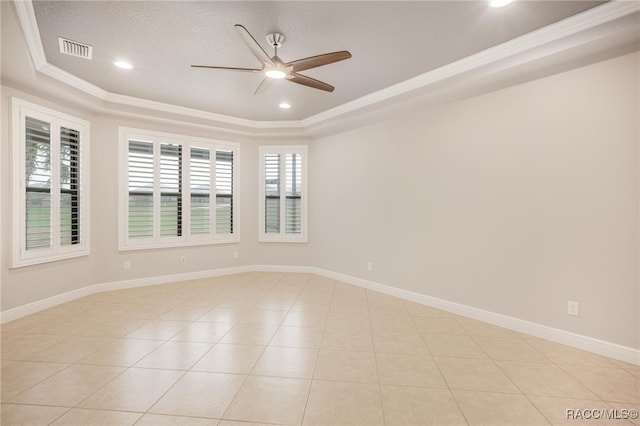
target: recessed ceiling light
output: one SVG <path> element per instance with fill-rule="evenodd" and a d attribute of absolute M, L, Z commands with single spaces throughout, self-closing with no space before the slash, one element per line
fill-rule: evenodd
<path fill-rule="evenodd" d="M 490 6 L 497 8 L 505 6 L 511 3 L 514 0 L 490 0 Z"/>
<path fill-rule="evenodd" d="M 123 69 L 132 69 L 133 67 L 130 63 L 123 61 L 117 61 L 113 63 L 116 66 Z"/>
<path fill-rule="evenodd" d="M 279 107 L 282 109 L 287 109 L 291 108 L 291 105 L 289 103 L 283 102 L 279 104 Z"/>

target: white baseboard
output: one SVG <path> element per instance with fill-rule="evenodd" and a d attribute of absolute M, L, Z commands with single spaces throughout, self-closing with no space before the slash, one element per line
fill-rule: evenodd
<path fill-rule="evenodd" d="M 355 277 L 317 268 L 311 268 L 315 274 L 385 294 L 450 312 L 512 330 L 601 355 L 636 365 L 640 365 L 640 350 L 551 327 L 469 306 L 382 284 Z"/>
<path fill-rule="evenodd" d="M 88 286 L 44 299 L 23 305 L 4 311 L 0 312 L 0 325 L 40 311 L 68 302 L 93 294 L 93 286 Z"/>
<path fill-rule="evenodd" d="M 367 289 L 439 309 L 530 335 L 591 352 L 636 365 L 640 365 L 640 350 L 516 318 L 437 298 L 384 284 L 311 266 L 263 265 L 244 266 L 192 272 L 188 273 L 144 278 L 99 284 L 94 285 L 17 307 L 0 313 L 0 324 L 5 323 L 36 312 L 89 295 L 103 292 L 145 286 L 248 272 L 273 272 L 310 273 L 333 279 Z"/>
<path fill-rule="evenodd" d="M 97 293 L 153 285 L 164 284 L 173 282 L 206 278 L 247 272 L 251 272 L 255 270 L 252 266 L 243 266 L 239 267 L 235 267 L 191 272 L 179 274 L 158 276 L 96 284 L 67 292 L 65 293 L 0 312 L 0 325 L 28 315 L 74 300 Z"/>

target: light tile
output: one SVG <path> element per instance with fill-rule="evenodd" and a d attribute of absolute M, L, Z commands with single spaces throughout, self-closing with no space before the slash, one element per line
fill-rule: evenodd
<path fill-rule="evenodd" d="M 244 310 L 240 309 L 224 308 L 217 307 L 210 310 L 198 318 L 199 323 L 203 321 L 210 322 L 228 324 L 234 324 L 243 315 Z"/>
<path fill-rule="evenodd" d="M 81 409 L 72 409 L 52 424 L 52 426 L 61 426 L 65 425 L 74 426 L 82 425 L 101 426 L 111 426 L 116 425 L 121 426 L 134 425 L 142 415 L 141 413 L 134 413 L 114 411 L 93 410 Z"/>
<path fill-rule="evenodd" d="M 474 358 L 482 359 L 483 358 L 488 358 L 487 354 L 480 347 L 470 336 L 446 335 L 424 335 L 424 340 L 432 356 L 449 357 Z"/>
<path fill-rule="evenodd" d="M 0 425 L 23 426 L 48 425 L 67 412 L 70 408 L 60 407 L 56 407 L 29 405 L 2 404 L 0 411 Z"/>
<path fill-rule="evenodd" d="M 255 345 L 267 345 L 279 327 L 275 325 L 240 324 L 236 324 L 232 328 L 220 341 L 220 343 Z"/>
<path fill-rule="evenodd" d="M 480 321 L 462 318 L 457 320 L 464 330 L 470 335 L 475 336 L 498 337 L 510 337 L 514 338 L 519 336 L 517 333 L 511 330 Z"/>
<path fill-rule="evenodd" d="M 187 321 L 195 321 L 206 313 L 212 308 L 200 306 L 182 306 L 177 306 L 168 310 L 157 317 L 157 319 L 164 320 Z"/>
<path fill-rule="evenodd" d="M 497 360 L 536 362 L 547 363 L 551 361 L 539 351 L 529 344 L 526 340 L 518 338 L 488 337 L 473 337 L 477 344 L 488 354 L 490 358 Z"/>
<path fill-rule="evenodd" d="M 181 371 L 169 370 L 152 370 L 136 368 L 130 368 L 83 401 L 78 406 L 82 408 L 127 411 L 145 412 L 185 373 Z"/>
<path fill-rule="evenodd" d="M 281 424 L 301 424 L 310 387 L 310 380 L 274 377 L 249 376 L 238 393 L 224 416 L 224 419 Z"/>
<path fill-rule="evenodd" d="M 313 380 L 302 425 L 384 425 L 384 420 L 380 392 L 378 384 L 350 383 Z"/>
<path fill-rule="evenodd" d="M 284 377 L 299 378 L 312 378 L 318 354 L 318 350 L 314 349 L 279 347 L 273 347 L 271 346 L 266 348 L 251 373 L 255 375 Z"/>
<path fill-rule="evenodd" d="M 374 353 L 370 352 L 336 351 L 321 350 L 318 357 L 314 375 L 314 379 L 343 381 L 348 382 L 374 383 L 378 383 L 378 378 Z"/>
<path fill-rule="evenodd" d="M 250 373 L 265 348 L 265 346 L 224 344 L 219 343 L 209 350 L 192 368 L 193 371 L 201 371 L 225 373 L 246 374 Z"/>
<path fill-rule="evenodd" d="M 536 396 L 528 396 L 528 398 L 545 417 L 555 426 L 590 425 L 598 426 L 611 425 L 613 421 L 593 418 L 593 413 L 597 412 L 596 416 L 600 416 L 612 408 L 608 405 L 600 400 L 588 400 L 552 397 Z M 585 419 L 584 414 L 591 418 Z M 618 424 L 625 424 L 616 422 Z"/>
<path fill-rule="evenodd" d="M 136 367 L 149 368 L 187 370 L 191 368 L 213 345 L 209 343 L 173 341 L 168 341 L 159 347 L 135 364 Z"/>
<path fill-rule="evenodd" d="M 561 367 L 578 381 L 584 385 L 601 399 L 607 402 L 617 402 L 635 404 L 640 404 L 640 379 L 620 368 L 615 368 L 588 366 L 566 365 Z"/>
<path fill-rule="evenodd" d="M 327 330 L 331 329 L 331 330 L 335 329 L 346 330 L 355 332 L 364 331 L 370 331 L 371 327 L 370 320 L 367 309 L 360 312 L 355 311 L 351 311 L 347 308 L 345 313 L 328 313 L 325 327 Z"/>
<path fill-rule="evenodd" d="M 439 318 L 417 317 L 414 319 L 417 329 L 423 334 L 458 335 L 469 335 L 460 325 L 456 319 L 450 318 Z"/>
<path fill-rule="evenodd" d="M 136 319 L 148 320 L 157 319 L 158 316 L 170 309 L 170 306 L 157 305 L 135 304 L 131 304 L 124 310 L 117 315 L 121 318 Z"/>
<path fill-rule="evenodd" d="M 220 424 L 218 419 L 174 416 L 153 414 L 145 414 L 136 424 L 136 426 L 215 426 Z"/>
<path fill-rule="evenodd" d="M 364 316 L 368 316 L 368 307 L 366 303 L 366 300 L 358 301 L 338 300 L 334 297 L 329 308 L 328 315 L 341 315 Z"/>
<path fill-rule="evenodd" d="M 341 288 L 337 285 L 333 292 L 332 303 L 330 308 L 330 312 L 339 313 L 348 311 L 343 311 L 347 306 L 351 306 L 353 310 L 367 309 L 367 303 L 365 290 L 350 285 L 349 288 Z"/>
<path fill-rule="evenodd" d="M 367 303 L 370 308 L 384 310 L 402 311 L 407 312 L 405 305 L 404 306 L 403 300 L 396 297 L 373 291 L 367 290 L 366 293 Z"/>
<path fill-rule="evenodd" d="M 448 388 L 434 361 L 429 355 L 404 354 L 376 353 L 376 359 L 377 367 L 380 383 L 385 384 L 411 386 L 419 386 L 441 388 Z"/>
<path fill-rule="evenodd" d="M 466 424 L 546 424 L 612 424 L 595 420 L 566 420 L 567 407 L 602 410 L 603 415 L 617 415 L 640 409 L 640 367 L 408 301 L 311 274 L 247 273 L 106 292 L 69 302 L 0 326 L 2 342 L 2 424 L 70 424 L 203 425 L 239 426 L 284 424 Z M 640 426 L 640 420 L 615 420 L 615 424 Z"/>
<path fill-rule="evenodd" d="M 406 307 L 412 316 L 417 317 L 444 318 L 461 318 L 457 315 L 443 310 L 420 304 L 414 302 L 404 301 Z"/>
<path fill-rule="evenodd" d="M 373 351 L 373 341 L 372 332 L 367 329 L 356 330 L 347 328 L 329 328 L 325 328 L 323 338 L 321 344 L 321 349 L 334 350 L 361 351 Z"/>
<path fill-rule="evenodd" d="M 96 337 L 86 337 L 72 336 L 64 341 L 32 354 L 28 358 L 32 361 L 56 362 L 60 363 L 74 363 L 115 341 L 116 339 Z"/>
<path fill-rule="evenodd" d="M 123 337 L 145 324 L 148 321 L 139 319 L 114 318 L 107 312 L 103 317 L 89 318 L 85 319 L 74 333 L 75 334 L 82 336 L 108 337 L 117 338 Z"/>
<path fill-rule="evenodd" d="M 133 339 L 120 339 L 85 357 L 78 362 L 84 364 L 123 366 L 131 366 L 150 353 L 164 343 L 164 341 L 145 340 Z"/>
<path fill-rule="evenodd" d="M 2 360 L 27 360 L 30 355 L 68 339 L 66 336 L 35 334 L 7 334 L 3 328 L 3 333 L 1 337 L 2 344 L 0 345 Z"/>
<path fill-rule="evenodd" d="M 283 320 L 282 326 L 311 327 L 323 329 L 325 325 L 327 317 L 327 312 L 313 310 L 313 304 L 312 307 L 305 309 L 299 306 L 297 310 L 291 310 Z"/>
<path fill-rule="evenodd" d="M 323 337 L 323 329 L 321 328 L 304 327 L 296 326 L 281 326 L 273 337 L 269 344 L 272 346 L 291 347 L 300 348 L 319 348 Z"/>
<path fill-rule="evenodd" d="M 9 361 L 3 363 L 0 376 L 1 380 L 0 385 L 2 402 L 8 401 L 15 396 L 20 393 L 35 385 L 41 381 L 55 374 L 68 366 L 68 364 L 34 362 L 20 361 Z"/>
<path fill-rule="evenodd" d="M 397 331 L 379 330 L 373 330 L 372 334 L 374 346 L 376 352 L 393 353 L 420 354 L 428 354 L 427 348 L 421 335 L 416 331 L 401 332 Z"/>
<path fill-rule="evenodd" d="M 171 340 L 178 341 L 204 342 L 207 343 L 216 343 L 232 328 L 232 324 L 222 323 L 200 322 L 196 322 L 187 327 L 172 338 Z"/>
<path fill-rule="evenodd" d="M 611 360 L 599 355 L 564 345 L 537 338 L 526 339 L 526 341 L 538 350 L 549 359 L 554 362 L 559 364 L 597 366 L 612 367 L 616 366 Z"/>
<path fill-rule="evenodd" d="M 615 419 L 620 418 L 626 419 L 627 421 L 636 426 L 640 426 L 640 416 L 638 415 L 640 412 L 640 404 L 634 404 L 614 402 L 610 402 L 607 404 L 615 410 L 608 412 L 608 415 Z"/>
<path fill-rule="evenodd" d="M 498 392 L 521 393 L 508 377 L 490 360 L 457 358 L 443 358 L 435 357 L 435 361 L 439 368 L 450 389 L 473 390 L 492 392 Z"/>
<path fill-rule="evenodd" d="M 22 333 L 39 334 L 49 334 L 42 332 L 52 324 L 61 323 L 67 323 L 70 321 L 66 318 L 59 318 L 55 316 L 36 314 L 30 315 L 2 324 L 1 329 L 3 333 L 14 333 L 18 334 Z"/>
<path fill-rule="evenodd" d="M 126 336 L 128 338 L 147 339 L 154 340 L 166 340 L 170 339 L 192 323 L 185 321 L 152 320 L 139 328 L 133 331 Z"/>
<path fill-rule="evenodd" d="M 325 315 L 329 312 L 331 304 L 331 296 L 323 293 L 315 294 L 317 293 L 303 293 L 292 306 L 289 313 L 304 312 L 310 312 L 316 314 L 321 314 Z M 282 323 L 288 325 L 300 325 L 304 326 L 309 324 L 292 324 Z"/>
<path fill-rule="evenodd" d="M 497 364 L 524 394 L 544 396 L 551 396 L 584 399 L 598 399 L 594 394 L 564 371 L 559 366 L 552 364 L 518 362 L 504 361 L 497 361 Z"/>
<path fill-rule="evenodd" d="M 271 325 L 275 325 L 279 326 L 287 315 L 288 311 L 286 310 L 274 310 L 258 309 L 249 311 L 242 315 L 238 320 L 238 324 L 248 324 Z"/>
<path fill-rule="evenodd" d="M 72 365 L 43 381 L 26 391 L 11 399 L 10 402 L 40 405 L 65 406 L 70 407 L 74 406 L 108 382 L 120 374 L 124 369 L 120 367 L 97 366 L 85 365 Z M 59 391 L 64 388 L 64 392 Z"/>
<path fill-rule="evenodd" d="M 477 425 L 534 426 L 549 425 L 549 423 L 545 418 L 525 396 L 517 394 L 494 393 L 454 390 L 452 393 L 470 426 Z"/>
<path fill-rule="evenodd" d="M 149 410 L 150 413 L 211 418 L 220 419 L 245 380 L 245 376 L 240 375 L 198 372 L 188 372 Z"/>
<path fill-rule="evenodd" d="M 611 361 L 617 366 L 625 370 L 630 373 L 636 377 L 640 378 L 640 365 L 631 364 L 626 362 L 613 359 L 609 360 Z M 637 361 L 640 363 L 640 360 Z"/>
<path fill-rule="evenodd" d="M 385 425 L 421 425 L 425 426 L 432 425 L 436 426 L 447 425 L 467 425 L 466 421 L 453 397 L 449 391 L 444 389 L 435 389 L 381 385 L 382 402 L 384 410 Z"/>
<path fill-rule="evenodd" d="M 370 318 L 371 328 L 374 331 L 407 332 L 418 331 L 415 325 L 411 319 L 406 319 L 402 317 L 390 318 L 386 318 L 379 316 L 373 316 Z M 388 317 L 392 317 L 389 314 Z"/>

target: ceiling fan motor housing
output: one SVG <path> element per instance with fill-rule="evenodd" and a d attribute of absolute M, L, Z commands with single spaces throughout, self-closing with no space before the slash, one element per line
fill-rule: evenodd
<path fill-rule="evenodd" d="M 280 48 L 285 40 L 285 36 L 283 34 L 279 33 L 275 32 L 277 33 L 271 33 L 266 36 L 267 41 L 270 46 L 276 48 Z"/>

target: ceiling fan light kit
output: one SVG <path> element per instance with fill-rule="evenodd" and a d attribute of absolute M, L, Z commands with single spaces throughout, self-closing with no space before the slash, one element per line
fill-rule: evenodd
<path fill-rule="evenodd" d="M 235 27 L 247 46 L 262 65 L 261 69 L 253 68 L 244 68 L 198 65 L 191 65 L 192 67 L 201 68 L 219 69 L 258 73 L 264 73 L 266 79 L 283 79 L 312 88 L 328 92 L 332 92 L 336 88 L 326 83 L 298 73 L 299 72 L 351 58 L 351 53 L 347 51 L 332 52 L 284 63 L 278 56 L 278 48 L 282 46 L 286 36 L 280 33 L 271 33 L 266 36 L 267 43 L 274 49 L 274 54 L 271 58 L 244 26 L 236 23 Z M 255 95 L 267 86 L 264 81 L 257 87 Z"/>

